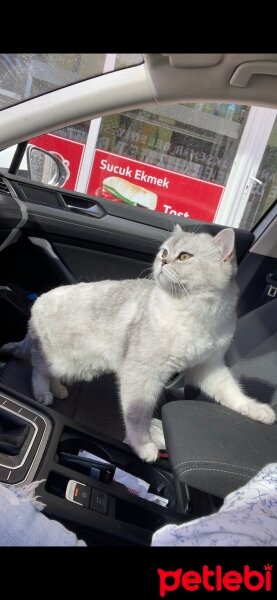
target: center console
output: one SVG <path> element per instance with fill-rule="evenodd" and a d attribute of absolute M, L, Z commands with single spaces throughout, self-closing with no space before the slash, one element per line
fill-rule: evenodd
<path fill-rule="evenodd" d="M 7 485 L 23 485 L 35 480 L 41 481 L 36 493 L 46 505 L 44 513 L 63 523 L 90 545 L 150 545 L 153 532 L 166 524 L 183 522 L 189 518 L 189 503 L 188 494 L 182 493 L 182 498 L 178 499 L 172 475 L 166 459 L 160 459 L 153 465 L 142 462 L 128 446 L 90 428 L 83 426 L 48 407 L 41 406 L 36 402 L 20 394 L 15 393 L 3 387 L 0 391 L 0 481 Z M 168 499 L 168 506 L 162 506 L 151 501 L 137 496 L 124 486 L 113 479 L 109 482 L 93 478 L 78 466 L 78 461 L 73 461 L 81 449 L 89 452 L 146 481 L 150 484 L 149 492 Z M 74 456 L 70 464 L 64 464 L 64 454 Z M 7 439 L 12 439 L 12 448 L 5 445 Z"/>

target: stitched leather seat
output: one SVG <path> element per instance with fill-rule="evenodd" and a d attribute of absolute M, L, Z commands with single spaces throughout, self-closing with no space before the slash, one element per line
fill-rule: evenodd
<path fill-rule="evenodd" d="M 163 406 L 162 415 L 166 443 L 172 468 L 177 479 L 182 482 L 221 498 L 245 483 L 266 464 L 277 460 L 277 425 L 264 425 L 217 404 L 201 394 L 196 400 L 185 400 L 170 403 Z M 233 344 L 226 358 L 226 363 L 230 366 L 233 373 L 241 382 L 246 393 L 260 401 L 268 403 L 277 410 L 277 298 L 239 319 Z"/>

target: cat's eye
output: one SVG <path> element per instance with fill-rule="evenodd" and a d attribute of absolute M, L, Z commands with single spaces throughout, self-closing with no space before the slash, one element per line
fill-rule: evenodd
<path fill-rule="evenodd" d="M 165 258 L 168 254 L 168 251 L 166 249 L 162 249 L 161 256 L 161 258 Z"/>
<path fill-rule="evenodd" d="M 183 252 L 178 256 L 178 260 L 182 261 L 186 261 L 187 260 L 193 256 L 192 254 L 186 252 Z"/>

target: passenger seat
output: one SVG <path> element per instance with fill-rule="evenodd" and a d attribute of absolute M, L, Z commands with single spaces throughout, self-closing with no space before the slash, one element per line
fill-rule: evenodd
<path fill-rule="evenodd" d="M 244 484 L 268 463 L 277 461 L 277 424 L 267 425 L 252 420 L 214 402 L 202 393 L 196 400 L 170 402 L 162 407 L 162 418 L 166 444 L 172 469 L 179 484 L 185 484 L 221 498 Z M 225 361 L 230 367 L 234 375 L 241 383 L 245 392 L 259 401 L 270 404 L 277 413 L 277 299 L 274 299 L 239 319 L 234 340 Z"/>

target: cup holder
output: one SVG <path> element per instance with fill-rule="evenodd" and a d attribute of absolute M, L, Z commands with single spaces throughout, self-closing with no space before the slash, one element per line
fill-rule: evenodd
<path fill-rule="evenodd" d="M 169 501 L 166 507 L 177 510 L 178 505 L 175 488 L 172 475 L 168 472 L 159 470 L 155 465 L 144 463 L 135 457 L 128 461 L 129 456 L 120 451 L 116 451 L 112 448 L 108 448 L 99 441 L 95 442 L 91 440 L 76 436 L 70 436 L 60 442 L 58 451 L 58 455 L 62 452 L 79 455 L 78 454 L 81 449 L 85 450 L 113 464 L 122 469 L 126 472 L 138 477 L 150 484 L 149 492 L 165 498 Z"/>
<path fill-rule="evenodd" d="M 113 462 L 111 454 L 107 450 L 106 448 L 102 447 L 101 443 L 97 442 L 96 444 L 88 440 L 85 440 L 81 438 L 74 438 L 67 439 L 61 442 L 59 446 L 58 455 L 61 452 L 65 452 L 78 455 L 80 450 L 85 450 L 94 454 L 100 458 L 112 463 Z"/>

